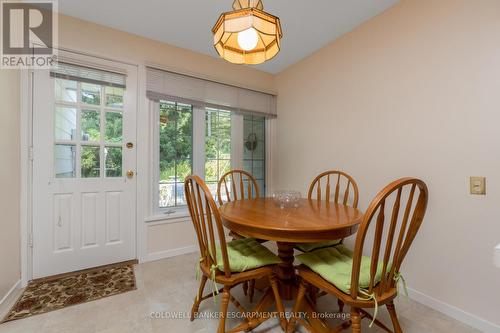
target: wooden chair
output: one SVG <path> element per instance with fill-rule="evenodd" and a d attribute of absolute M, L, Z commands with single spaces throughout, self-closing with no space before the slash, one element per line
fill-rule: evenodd
<path fill-rule="evenodd" d="M 220 206 L 227 202 L 230 202 L 238 200 L 253 199 L 257 199 L 260 197 L 260 193 L 258 185 L 252 174 L 243 170 L 235 169 L 223 174 L 218 182 L 217 193 L 217 199 Z M 242 287 L 243 287 L 244 294 L 249 296 L 250 302 L 253 302 L 256 281 L 253 280 L 248 283 L 243 283 Z M 229 235 L 234 239 L 239 239 L 246 237 L 230 230 Z M 257 240 L 262 243 L 266 240 Z"/>
<path fill-rule="evenodd" d="M 199 265 L 202 276 L 198 292 L 191 311 L 191 321 L 195 319 L 198 312 L 201 301 L 214 297 L 216 293 L 222 293 L 221 316 L 217 333 L 226 332 L 225 328 L 228 306 L 230 300 L 241 313 L 248 313 L 231 294 L 231 289 L 239 284 L 253 280 L 268 277 L 270 285 L 265 295 L 273 293 L 279 315 L 281 327 L 286 327 L 286 320 L 284 316 L 284 309 L 279 294 L 277 280 L 275 273 L 276 265 L 269 265 L 238 273 L 231 272 L 231 268 L 228 255 L 228 249 L 220 214 L 217 206 L 208 188 L 202 179 L 197 176 L 188 176 L 185 181 L 185 194 L 188 207 L 196 233 L 201 256 Z M 237 332 L 250 330 L 266 320 L 265 315 L 257 318 L 245 318 L 244 322 L 227 332 Z M 222 284 L 224 288 L 204 296 L 203 293 L 206 282 L 210 279 L 215 283 Z M 261 303 L 264 299 L 251 311 L 262 311 L 266 305 Z M 223 271 L 218 269 L 217 257 L 222 258 L 223 266 Z M 219 246 L 215 243 L 218 237 Z M 221 252 L 218 257 L 217 251 Z"/>
<path fill-rule="evenodd" d="M 311 183 L 308 192 L 308 199 L 315 199 L 321 201 L 329 201 L 345 205 L 349 205 L 357 209 L 359 198 L 359 191 L 356 181 L 349 175 L 341 171 L 331 170 L 319 174 Z M 316 249 L 336 245 L 342 242 L 342 240 L 334 240 L 325 242 L 309 244 L 296 244 L 295 248 L 303 252 L 309 252 Z M 352 202 L 350 202 L 350 195 L 352 192 Z"/>
<path fill-rule="evenodd" d="M 402 332 L 393 301 L 398 294 L 397 285 L 400 278 L 400 268 L 423 221 L 428 199 L 428 192 L 426 184 L 422 180 L 411 178 L 404 178 L 391 183 L 378 193 L 369 206 L 360 225 L 357 235 L 354 251 L 352 255 L 352 270 L 349 293 L 344 292 L 308 267 L 302 264 L 298 268 L 298 274 L 301 280 L 296 303 L 293 310 L 296 314 L 299 310 L 309 284 L 335 296 L 344 303 L 351 307 L 351 321 L 342 324 L 332 331 L 338 332 L 352 325 L 352 332 L 361 333 L 361 320 L 365 317 L 371 318 L 373 322 L 388 332 L 392 332 L 382 323 L 363 309 L 385 305 L 389 313 L 395 332 Z M 373 245 L 370 258 L 365 258 L 369 264 L 369 285 L 361 286 L 359 281 L 362 265 L 363 251 L 369 228 L 372 223 L 375 219 Z M 286 332 L 293 332 L 297 319 L 293 315 Z M 299 319 L 307 327 L 307 321 Z M 382 261 L 378 261 L 381 254 L 383 255 Z M 390 221 L 385 222 L 386 217 L 390 217 Z M 382 239 L 386 240 L 383 248 Z M 305 301 L 311 303 L 307 296 Z M 363 269 L 368 273 L 366 265 Z"/>
<path fill-rule="evenodd" d="M 351 188 L 352 188 L 353 198 L 351 205 L 352 207 L 357 208 L 359 199 L 359 190 L 356 181 L 349 175 L 341 171 L 331 170 L 322 173 L 315 178 L 310 185 L 308 193 L 308 198 L 311 199 L 330 201 L 345 205 L 349 205 L 349 200 Z M 332 188 L 336 188 L 332 199 Z M 322 184 L 324 184 L 325 187 L 323 191 Z"/>
<path fill-rule="evenodd" d="M 230 202 L 238 200 L 252 199 L 256 199 L 260 198 L 260 193 L 258 185 L 254 177 L 250 173 L 243 170 L 234 169 L 222 175 L 218 183 L 217 192 L 217 199 L 220 206 L 227 202 Z"/>
<path fill-rule="evenodd" d="M 357 208 L 359 199 L 359 191 L 358 186 L 354 178 L 345 172 L 334 170 L 329 170 L 318 175 L 310 184 L 308 192 L 308 199 L 315 199 L 319 201 L 334 202 L 338 204 L 350 205 L 354 208 Z M 295 248 L 300 251 L 305 252 L 309 252 L 318 249 L 337 245 L 343 242 L 343 239 L 316 243 L 295 244 Z M 325 292 L 317 293 L 317 288 L 311 286 L 309 294 L 313 303 L 316 304 L 316 300 L 317 298 L 325 295 Z M 340 309 L 343 309 L 343 304 L 339 299 L 338 303 Z M 352 202 L 348 201 L 352 192 Z"/>

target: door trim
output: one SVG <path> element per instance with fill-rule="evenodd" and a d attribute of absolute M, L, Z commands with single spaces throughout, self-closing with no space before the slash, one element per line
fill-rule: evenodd
<path fill-rule="evenodd" d="M 21 287 L 24 288 L 32 276 L 32 250 L 30 244 L 32 221 L 32 165 L 30 155 L 32 144 L 32 100 L 30 83 L 33 82 L 30 77 L 33 73 L 31 70 L 21 69 L 20 90 L 20 160 L 21 175 L 20 214 L 21 244 Z"/>
<path fill-rule="evenodd" d="M 22 69 L 20 72 L 20 172 L 21 176 L 20 183 L 21 188 L 20 195 L 20 228 L 21 238 L 20 242 L 21 262 L 21 287 L 24 288 L 33 277 L 33 252 L 32 243 L 33 235 L 32 231 L 33 223 L 33 180 L 32 175 L 33 169 L 32 150 L 33 144 L 32 140 L 33 134 L 33 100 L 32 96 L 33 82 L 33 70 Z M 59 51 L 74 54 L 75 58 L 82 57 L 92 57 L 97 59 L 119 63 L 137 68 L 136 107 L 136 120 L 142 110 L 141 103 L 143 96 L 141 93 L 140 84 L 144 80 L 140 65 L 136 63 L 132 63 L 126 60 L 114 59 L 81 51 L 62 48 L 58 48 Z M 145 252 L 146 240 L 140 217 L 139 200 L 139 181 L 136 184 L 136 196 L 135 201 L 136 205 L 135 228 L 135 259 L 141 260 Z M 136 141 L 139 141 L 138 130 L 138 121 L 136 121 L 135 128 L 136 136 Z M 138 161 L 139 151 L 137 151 L 136 158 L 136 167 L 139 171 L 139 166 Z"/>

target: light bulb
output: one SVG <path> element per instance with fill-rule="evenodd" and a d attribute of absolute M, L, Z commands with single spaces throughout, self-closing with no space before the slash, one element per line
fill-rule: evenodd
<path fill-rule="evenodd" d="M 243 50 L 248 51 L 252 50 L 257 46 L 258 42 L 258 36 L 257 32 L 254 28 L 250 28 L 238 33 L 237 40 L 238 44 Z"/>

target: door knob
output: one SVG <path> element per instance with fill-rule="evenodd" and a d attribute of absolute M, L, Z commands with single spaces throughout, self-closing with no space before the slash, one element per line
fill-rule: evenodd
<path fill-rule="evenodd" d="M 130 170 L 128 170 L 127 173 L 127 177 L 130 179 L 134 177 L 134 171 Z"/>

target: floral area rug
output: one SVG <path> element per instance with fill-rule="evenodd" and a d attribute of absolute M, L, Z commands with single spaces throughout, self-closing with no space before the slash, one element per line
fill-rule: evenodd
<path fill-rule="evenodd" d="M 56 310 L 69 306 L 79 304 L 130 291 L 136 289 L 136 285 L 133 264 L 129 262 L 122 264 L 116 264 L 57 276 L 50 278 L 46 278 L 30 282 L 23 293 L 9 312 L 2 322 L 6 322 Z"/>

